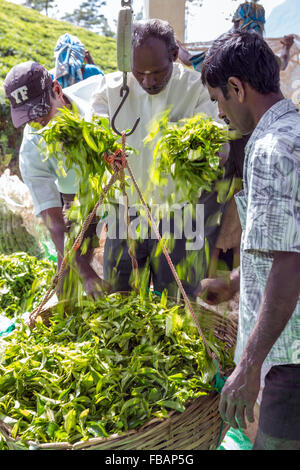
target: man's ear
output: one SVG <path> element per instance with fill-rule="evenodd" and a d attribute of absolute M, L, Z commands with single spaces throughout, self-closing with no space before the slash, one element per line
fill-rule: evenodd
<path fill-rule="evenodd" d="M 240 103 L 243 103 L 245 99 L 245 88 L 244 84 L 239 78 L 235 77 L 230 77 L 228 80 L 228 88 L 231 89 L 232 93 L 237 97 Z"/>
<path fill-rule="evenodd" d="M 57 80 L 54 80 L 52 84 L 52 88 L 54 93 L 60 97 L 63 94 L 61 85 L 59 83 Z"/>
<path fill-rule="evenodd" d="M 173 62 L 174 62 L 178 59 L 179 51 L 179 47 L 177 46 L 172 53 L 172 56 L 171 57 Z"/>

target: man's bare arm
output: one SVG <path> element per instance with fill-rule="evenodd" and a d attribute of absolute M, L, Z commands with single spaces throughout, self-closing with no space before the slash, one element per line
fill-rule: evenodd
<path fill-rule="evenodd" d="M 57 252 L 57 259 L 58 269 L 60 268 L 64 253 L 64 235 L 67 230 L 65 224 L 62 209 L 61 207 L 52 207 L 54 208 L 47 209 L 41 212 L 41 215 L 44 222 L 50 233 L 52 240 L 55 245 Z"/>
<path fill-rule="evenodd" d="M 64 236 L 67 231 L 63 215 L 62 207 L 55 207 L 46 210 L 41 213 L 43 220 L 49 231 L 57 251 L 57 260 L 58 270 L 60 268 L 64 254 Z M 76 262 L 87 294 L 95 298 L 102 293 L 104 289 L 108 291 L 109 287 L 96 273 L 90 265 L 92 254 L 90 246 L 85 254 L 81 254 L 80 249 L 76 252 Z"/>
<path fill-rule="evenodd" d="M 256 324 L 247 344 L 245 356 L 257 365 L 261 365 L 272 347 L 281 334 L 294 311 L 300 294 L 300 253 L 292 252 L 276 252 L 274 256 L 274 261 L 268 279 L 262 303 Z"/>

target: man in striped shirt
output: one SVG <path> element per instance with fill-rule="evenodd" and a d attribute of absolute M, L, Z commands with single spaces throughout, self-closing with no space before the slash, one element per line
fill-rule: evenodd
<path fill-rule="evenodd" d="M 249 422 L 253 422 L 253 408 L 257 399 L 262 379 L 264 379 L 264 387 L 260 408 L 259 426 L 253 450 L 300 449 L 300 211 L 300 117 L 297 107 L 289 100 L 285 99 L 280 90 L 279 67 L 275 56 L 261 36 L 255 33 L 237 31 L 225 35 L 215 41 L 206 58 L 202 70 L 202 80 L 207 86 L 212 101 L 218 102 L 220 117 L 229 121 L 231 127 L 238 129 L 244 135 L 252 134 L 246 147 L 243 178 L 245 187 L 236 197 L 242 228 L 240 273 L 232 273 L 230 284 L 207 279 L 202 284 L 217 301 L 228 297 L 240 287 L 239 329 L 235 354 L 236 367 L 224 386 L 220 402 L 220 415 L 234 427 L 246 427 L 245 414 Z"/>

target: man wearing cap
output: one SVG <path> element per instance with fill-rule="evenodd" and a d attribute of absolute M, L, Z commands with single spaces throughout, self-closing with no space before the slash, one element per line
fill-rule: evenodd
<path fill-rule="evenodd" d="M 46 126 L 62 107 L 71 107 L 73 102 L 83 116 L 87 110 L 88 99 L 96 86 L 96 77 L 89 77 L 79 89 L 76 84 L 63 90 L 57 81 L 53 81 L 47 70 L 41 64 L 31 61 L 15 65 L 8 74 L 4 82 L 4 88 L 11 105 L 11 115 L 14 126 L 18 128 L 25 124 L 23 139 L 20 149 L 19 160 L 20 171 L 24 182 L 30 190 L 36 215 L 41 216 L 50 232 L 53 241 L 56 247 L 58 256 L 58 269 L 61 264 L 64 251 L 64 236 L 68 229 L 68 225 L 65 215 L 65 210 L 69 207 L 78 189 L 74 170 L 68 171 L 65 177 L 59 175 L 57 171 L 57 163 L 54 158 L 50 158 L 45 161 L 40 146 L 40 137 L 29 124 L 33 122 Z M 86 292 L 95 298 L 103 286 L 102 282 L 90 265 L 92 248 L 84 255 L 76 254 L 76 260 Z M 93 223 L 86 235 L 91 239 L 97 226 Z"/>

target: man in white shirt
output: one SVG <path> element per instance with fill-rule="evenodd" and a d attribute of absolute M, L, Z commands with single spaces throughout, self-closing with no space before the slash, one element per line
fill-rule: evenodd
<path fill-rule="evenodd" d="M 58 256 L 58 269 L 61 264 L 64 251 L 64 236 L 68 229 L 65 213 L 78 189 L 74 171 L 69 171 L 66 177 L 58 176 L 56 159 L 52 157 L 45 161 L 40 146 L 40 137 L 30 125 L 31 121 L 46 126 L 62 107 L 71 107 L 73 102 L 83 116 L 87 108 L 88 99 L 96 85 L 95 76 L 83 81 L 79 88 L 74 85 L 63 90 L 57 81 L 53 81 L 47 70 L 40 64 L 32 61 L 28 61 L 17 65 L 11 69 L 6 78 L 4 84 L 6 94 L 11 104 L 11 115 L 14 126 L 18 128 L 27 123 L 24 130 L 23 140 L 20 148 L 19 161 L 20 171 L 24 182 L 29 188 L 33 201 L 36 215 L 41 216 L 50 232 L 53 241 L 56 247 Z M 76 254 L 76 259 L 86 292 L 94 297 L 98 295 L 103 285 L 101 280 L 90 265 L 92 253 L 91 247 L 85 255 Z M 91 240 L 97 228 L 94 223 L 86 235 Z"/>
<path fill-rule="evenodd" d="M 129 156 L 128 161 L 140 188 L 152 210 L 155 205 L 164 203 L 169 195 L 175 191 L 171 181 L 166 188 L 159 188 L 149 185 L 150 169 L 153 159 L 152 149 L 144 145 L 144 139 L 147 135 L 151 121 L 161 113 L 170 110 L 169 120 L 175 122 L 183 118 L 187 118 L 199 113 L 204 113 L 218 120 L 217 108 L 210 100 L 207 90 L 202 86 L 200 74 L 185 68 L 180 64 L 175 62 L 178 56 L 178 47 L 175 40 L 173 30 L 168 23 L 157 19 L 133 24 L 133 42 L 132 73 L 129 73 L 127 82 L 130 92 L 115 121 L 116 128 L 121 132 L 131 128 L 139 117 L 140 121 L 135 131 L 127 138 L 127 143 L 139 152 Z M 104 257 L 104 278 L 117 290 L 130 290 L 131 261 L 128 252 L 127 240 L 118 238 L 118 233 L 114 236 L 110 236 L 109 231 L 110 222 L 108 222 L 108 236 L 106 241 Z M 161 292 L 166 288 L 170 295 L 177 295 L 177 285 L 163 255 L 154 257 L 158 242 L 148 234 L 148 238 L 135 242 L 135 255 L 139 268 L 149 267 L 155 291 Z M 205 273 L 205 263 L 204 248 L 188 252 L 186 248 L 187 240 L 183 233 L 181 238 L 175 239 L 173 249 L 170 255 L 174 264 L 182 273 L 182 281 L 188 295 L 193 296 L 194 291 Z M 112 118 L 121 101 L 120 92 L 123 82 L 122 72 L 114 72 L 99 78 L 98 86 L 92 98 L 91 106 L 93 114 L 108 116 Z M 140 203 L 138 195 L 131 181 L 128 191 L 129 207 Z M 191 261 L 187 271 L 184 266 L 189 254 Z M 180 200 L 180 195 L 174 195 L 175 202 Z M 175 231 L 171 221 L 171 233 Z M 123 207 L 120 200 L 119 210 Z"/>

